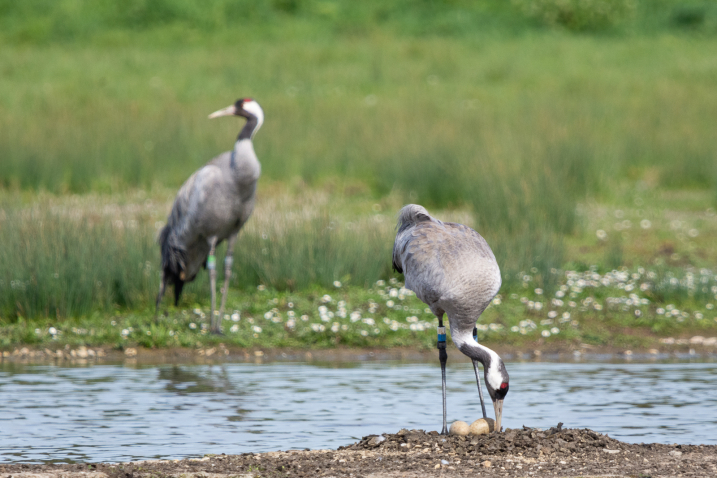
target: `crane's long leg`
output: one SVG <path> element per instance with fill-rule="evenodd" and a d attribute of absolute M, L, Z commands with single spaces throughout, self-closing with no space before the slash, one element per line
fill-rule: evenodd
<path fill-rule="evenodd" d="M 162 271 L 162 275 L 160 283 L 160 288 L 156 300 L 155 318 L 157 316 L 160 304 L 166 289 L 167 279 L 166 275 L 165 275 L 164 271 Z"/>
<path fill-rule="evenodd" d="M 443 424 L 441 434 L 446 436 L 448 432 L 447 427 L 447 418 L 446 395 L 446 364 L 447 360 L 446 343 L 446 335 L 445 328 L 443 325 L 443 318 L 439 316 L 439 323 L 437 331 L 438 338 L 437 341 L 437 347 L 439 351 L 439 360 L 441 365 L 442 381 L 442 394 L 443 416 Z"/>
<path fill-rule="evenodd" d="M 482 409 L 483 418 L 486 419 L 487 417 L 485 405 L 482 390 L 478 366 L 478 362 L 474 359 L 472 361 L 475 373 L 479 395 L 480 400 Z M 474 327 L 473 332 L 473 338 L 477 343 L 477 329 L 478 328 Z"/>
<path fill-rule="evenodd" d="M 482 410 L 483 418 L 486 419 L 487 417 L 482 390 L 481 381 L 480 381 L 478 365 L 476 360 L 473 360 L 473 365 L 477 382 L 478 389 Z"/>
<path fill-rule="evenodd" d="M 210 249 L 207 261 L 207 268 L 209 272 L 210 279 L 211 295 L 210 327 L 212 332 L 218 331 L 218 326 L 215 315 L 216 303 L 216 263 L 215 252 L 217 240 L 216 236 L 209 239 L 210 243 Z"/>
<path fill-rule="evenodd" d="M 233 234 L 228 238 L 226 255 L 225 258 L 224 283 L 222 290 L 222 299 L 219 312 L 219 320 L 221 321 L 224 312 L 232 270 L 234 246 L 238 234 Z"/>

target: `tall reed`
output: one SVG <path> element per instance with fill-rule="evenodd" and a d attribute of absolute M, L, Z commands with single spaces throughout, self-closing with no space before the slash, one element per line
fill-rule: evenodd
<path fill-rule="evenodd" d="M 130 203 L 123 208 L 96 196 L 91 196 L 72 201 L 43 200 L 28 208 L 7 199 L 0 207 L 0 299 L 0 318 L 67 317 L 85 316 L 95 311 L 144 310 L 152 307 L 159 283 L 159 249 L 155 242 L 157 228 L 163 223 L 162 213 L 169 205 L 158 206 L 147 199 L 144 204 Z M 241 234 L 236 248 L 231 288 L 254 288 L 260 284 L 280 290 L 306 289 L 315 286 L 329 287 L 338 280 L 347 285 L 366 286 L 389 274 L 394 220 L 379 213 L 349 218 L 331 212 L 327 196 L 317 201 L 268 200 L 262 203 Z M 187 287 L 183 304 L 206 301 L 209 297 L 208 275 L 202 273 Z M 223 245 L 220 249 L 220 262 L 225 250 Z"/>

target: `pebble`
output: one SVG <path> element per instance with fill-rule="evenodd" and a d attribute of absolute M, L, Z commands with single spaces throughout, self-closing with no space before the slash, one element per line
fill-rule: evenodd
<path fill-rule="evenodd" d="M 374 447 L 379 446 L 381 442 L 385 441 L 387 439 L 383 436 L 376 436 L 372 438 L 371 438 L 368 443 L 369 446 Z"/>

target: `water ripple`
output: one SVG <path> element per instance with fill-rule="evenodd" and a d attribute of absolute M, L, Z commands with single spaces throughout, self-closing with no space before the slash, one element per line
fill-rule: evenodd
<path fill-rule="evenodd" d="M 372 362 L 330 367 L 296 363 L 197 365 L 163 365 L 139 368 L 110 365 L 71 368 L 52 366 L 0 366 L 0 462 L 122 461 L 159 458 L 177 458 L 214 453 L 232 454 L 283 449 L 334 448 L 371 433 L 394 432 L 400 428 L 439 429 L 441 420 L 440 370 L 437 364 L 401 364 Z M 511 389 L 505 404 L 504 427 L 550 427 L 561 421 L 570 427 L 587 427 L 628 442 L 694 443 L 717 444 L 717 393 L 713 385 L 717 379 L 717 365 L 693 363 L 661 364 L 510 363 Z M 448 420 L 473 421 L 481 414 L 471 365 L 459 362 L 448 367 Z"/>

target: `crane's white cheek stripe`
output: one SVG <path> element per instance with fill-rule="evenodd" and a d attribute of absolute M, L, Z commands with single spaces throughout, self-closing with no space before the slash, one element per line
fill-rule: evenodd
<path fill-rule="evenodd" d="M 492 359 L 490 367 L 486 378 L 490 385 L 494 390 L 498 390 L 502 382 L 502 376 L 498 368 L 498 360 Z"/>

